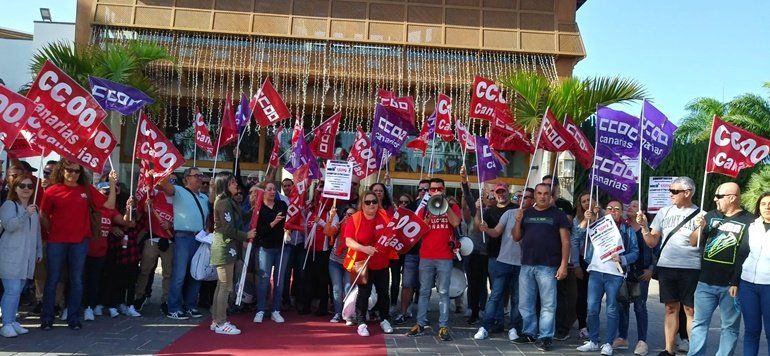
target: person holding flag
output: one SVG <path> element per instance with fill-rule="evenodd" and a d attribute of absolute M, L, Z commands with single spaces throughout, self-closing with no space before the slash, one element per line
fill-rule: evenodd
<path fill-rule="evenodd" d="M 271 319 L 277 323 L 283 323 L 284 319 L 280 314 L 280 310 L 282 295 L 281 283 L 284 279 L 283 275 L 286 271 L 286 265 L 288 261 L 288 250 L 283 249 L 284 241 L 284 226 L 288 208 L 287 204 L 277 198 L 277 188 L 275 182 L 262 182 L 260 188 L 264 189 L 263 201 L 260 208 L 258 220 L 256 224 L 259 248 L 257 252 L 259 263 L 257 289 L 257 311 L 253 320 L 256 323 L 262 323 L 267 308 L 266 304 L 271 275 L 274 284 L 272 290 L 272 298 Z"/>

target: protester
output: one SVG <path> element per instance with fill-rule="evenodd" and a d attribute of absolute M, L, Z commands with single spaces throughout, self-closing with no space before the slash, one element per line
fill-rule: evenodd
<path fill-rule="evenodd" d="M 623 222 L 623 204 L 616 200 L 611 200 L 607 205 L 607 210 L 620 233 L 621 241 L 624 248 L 622 253 L 613 253 L 609 260 L 603 261 L 601 256 L 604 252 L 595 247 L 589 236 L 585 258 L 588 265 L 588 313 L 587 317 L 589 334 L 589 340 L 583 345 L 576 349 L 582 352 L 591 352 L 600 351 L 601 355 L 611 356 L 613 352 L 612 344 L 617 335 L 619 320 L 618 293 L 623 284 L 625 269 L 638 259 L 639 251 L 636 236 L 632 228 Z M 605 343 L 601 344 L 599 339 L 600 333 L 600 313 L 602 300 L 605 295 L 607 328 L 605 336 Z M 586 211 L 584 219 L 588 221 L 596 221 L 597 217 L 592 211 Z"/>
<path fill-rule="evenodd" d="M 423 334 L 425 328 L 428 324 L 428 307 L 431 289 L 436 285 L 439 296 L 439 327 L 438 336 L 443 341 L 448 341 L 452 339 L 448 329 L 449 315 L 449 289 L 452 267 L 452 261 L 455 255 L 456 243 L 453 230 L 460 224 L 461 212 L 456 204 L 449 203 L 449 208 L 446 213 L 439 215 L 430 214 L 426 208 L 417 213 L 420 218 L 426 219 L 429 229 L 423 237 L 420 252 L 419 272 L 420 290 L 418 305 L 417 324 L 406 334 L 410 336 L 418 336 Z M 439 178 L 431 178 L 429 191 L 430 197 L 441 196 L 445 194 L 445 182 Z"/>
<path fill-rule="evenodd" d="M 186 168 L 183 174 L 183 180 L 184 186 L 173 185 L 166 179 L 159 182 L 158 187 L 168 196 L 172 197 L 174 216 L 174 235 L 171 282 L 168 295 L 168 317 L 172 319 L 184 320 L 192 317 L 197 318 L 202 316 L 197 307 L 200 288 L 200 282 L 192 278 L 189 273 L 190 263 L 201 242 L 196 241 L 195 236 L 206 227 L 206 218 L 209 213 L 209 198 L 202 188 L 205 177 L 197 167 Z"/>
<path fill-rule="evenodd" d="M 279 197 L 287 206 L 290 204 L 289 199 L 290 194 L 292 189 L 294 185 L 294 181 L 292 179 L 288 178 L 284 178 L 281 183 L 281 192 L 277 192 Z"/>
<path fill-rule="evenodd" d="M 413 298 L 419 287 L 419 267 L 421 242 L 417 242 L 409 251 L 402 255 L 400 259 L 402 267 L 400 303 L 400 312 L 393 320 L 395 325 L 403 325 L 411 316 L 409 312 L 409 308 L 412 304 Z M 413 211 L 417 211 L 420 203 L 428 192 L 430 184 L 430 180 L 421 180 L 418 184 L 418 194 L 416 199 L 408 208 Z"/>
<path fill-rule="evenodd" d="M 650 248 L 644 241 L 641 231 L 641 226 L 636 222 L 635 217 L 640 208 L 637 200 L 633 200 L 627 207 L 627 213 L 626 224 L 633 230 L 636 237 L 639 248 L 639 256 L 636 263 L 630 265 L 627 274 L 626 281 L 639 283 L 639 287 L 640 295 L 632 300 L 623 302 L 621 301 L 619 305 L 619 322 L 618 337 L 613 343 L 613 349 L 620 350 L 628 349 L 628 333 L 630 313 L 630 303 L 634 303 L 634 312 L 636 321 L 637 339 L 637 343 L 634 349 L 634 354 L 644 356 L 648 354 L 649 348 L 647 341 L 648 320 L 647 301 L 650 281 L 652 276 L 653 260 L 654 249 Z"/>
<path fill-rule="evenodd" d="M 687 329 L 689 335 L 692 326 L 694 295 L 700 272 L 700 254 L 698 248 L 690 245 L 689 235 L 696 227 L 694 217 L 699 211 L 698 207 L 692 203 L 692 198 L 695 193 L 695 185 L 690 177 L 679 177 L 672 181 L 669 189 L 671 197 L 672 204 L 659 210 L 655 218 L 649 228 L 647 218 L 643 212 L 637 212 L 637 221 L 641 226 L 645 242 L 650 247 L 655 247 L 661 243 L 658 262 L 655 267 L 657 271 L 660 291 L 660 301 L 665 304 L 665 320 L 664 324 L 665 348 L 659 355 L 666 356 L 675 354 L 675 343 L 677 330 L 680 326 L 678 315 L 680 308 L 684 308 L 687 318 Z"/>
<path fill-rule="evenodd" d="M 106 306 L 111 317 L 116 317 L 121 314 L 131 317 L 138 317 L 142 316 L 135 310 L 134 290 L 139 271 L 138 264 L 141 259 L 141 253 L 139 243 L 147 229 L 136 229 L 136 223 L 126 220 L 130 217 L 126 214 L 122 220 L 117 211 L 113 211 L 109 214 L 117 224 L 113 224 L 108 240 L 107 256 L 104 268 L 106 277 L 103 284 L 103 293 Z M 133 205 L 133 200 L 128 200 L 127 205 L 129 211 Z"/>
<path fill-rule="evenodd" d="M 397 207 L 402 207 L 408 209 L 412 206 L 414 201 L 409 193 L 402 193 L 398 198 L 397 203 L 396 201 Z"/>
<path fill-rule="evenodd" d="M 463 216 L 463 225 L 465 225 L 467 234 L 473 243 L 473 250 L 470 255 L 464 258 L 466 275 L 468 282 L 468 308 L 469 312 L 467 323 L 474 326 L 478 321 L 480 315 L 480 311 L 486 308 L 488 292 L 488 271 L 487 238 L 478 228 L 473 219 L 477 212 L 475 204 L 476 200 L 472 194 L 468 182 L 465 167 L 461 166 L 460 169 L 461 185 L 463 194 L 462 208 Z"/>
<path fill-rule="evenodd" d="M 253 320 L 256 323 L 262 323 L 265 314 L 268 310 L 266 304 L 268 290 L 270 286 L 271 276 L 274 283 L 272 290 L 272 298 L 271 319 L 277 323 L 283 323 L 284 319 L 280 313 L 282 293 L 280 282 L 284 280 L 284 275 L 288 258 L 288 250 L 282 248 L 284 244 L 284 225 L 288 207 L 283 201 L 277 198 L 277 188 L 274 182 L 263 183 L 265 191 L 257 223 L 258 249 L 257 253 L 259 264 L 258 272 L 257 311 Z"/>
<path fill-rule="evenodd" d="M 760 215 L 748 228 L 748 238 L 742 239 L 736 258 L 735 270 L 732 281 L 730 283 L 729 293 L 731 297 L 738 297 L 744 321 L 745 334 L 743 344 L 743 354 L 749 356 L 756 356 L 759 351 L 759 340 L 764 327 L 768 345 L 768 351 L 770 355 L 770 334 L 767 330 L 770 326 L 770 192 L 766 192 L 760 195 L 755 206 L 755 211 Z"/>
<path fill-rule="evenodd" d="M 326 317 L 329 311 L 328 305 L 329 301 L 329 267 L 330 247 L 329 239 L 336 234 L 340 222 L 336 212 L 336 208 L 332 209 L 332 199 L 321 198 L 323 190 L 323 181 L 320 181 L 316 188 L 316 198 L 307 220 L 307 228 L 309 232 L 315 227 L 313 239 L 309 247 L 311 251 L 308 256 L 306 265 L 303 271 L 304 289 L 299 297 L 301 305 L 309 307 L 313 299 L 318 299 L 318 308 L 315 315 Z"/>
<path fill-rule="evenodd" d="M 379 312 L 381 321 L 380 325 L 384 333 L 388 334 L 392 333 L 393 329 L 389 321 L 389 308 L 388 269 L 390 260 L 398 257 L 385 252 L 378 251 L 375 246 L 380 237 L 377 232 L 385 227 L 390 220 L 385 210 L 381 208 L 376 193 L 368 192 L 363 195 L 359 211 L 352 215 L 343 233 L 348 249 L 345 264 L 347 270 L 361 275 L 355 282 L 358 287 L 357 297 L 355 303 L 357 330 L 358 335 L 365 337 L 370 335 L 366 322 L 366 314 L 368 310 L 368 302 L 373 286 L 377 293 L 377 303 L 374 308 Z"/>
<path fill-rule="evenodd" d="M 518 343 L 536 343 L 536 347 L 542 351 L 552 350 L 552 340 L 555 331 L 556 289 L 557 281 L 566 278 L 570 247 L 569 236 L 571 226 L 566 214 L 551 204 L 550 184 L 540 183 L 535 187 L 535 204 L 532 208 L 516 211 L 513 235 L 514 240 L 520 243 L 522 255 L 522 266 L 519 278 L 519 308 L 523 321 L 523 333 L 513 342 Z M 535 300 L 539 293 L 541 306 L 539 320 L 535 309 Z"/>
<path fill-rule="evenodd" d="M 43 259 L 36 264 L 34 280 L 35 296 L 37 303 L 32 312 L 33 315 L 40 315 L 42 311 L 42 306 L 43 294 L 46 277 L 46 265 L 45 261 L 46 237 L 44 231 L 40 234 L 43 235 Z M 37 193 L 42 196 L 47 187 L 51 186 L 51 175 L 57 163 L 55 160 L 48 160 L 43 169 L 43 177 L 40 182 L 40 189 Z M 58 302 L 63 300 L 63 283 L 58 284 L 56 301 Z"/>
<path fill-rule="evenodd" d="M 480 230 L 492 239 L 501 238 L 501 247 L 498 257 L 493 261 L 494 267 L 492 276 L 492 290 L 487 301 L 484 319 L 482 325 L 473 337 L 478 340 L 487 338 L 489 329 L 495 319 L 502 324 L 503 312 L 503 307 L 506 303 L 505 298 L 506 292 L 510 291 L 510 321 L 509 340 L 514 340 L 518 338 L 518 331 L 522 330 L 522 318 L 518 310 L 519 300 L 519 275 L 521 268 L 521 250 L 519 242 L 514 241 L 512 234 L 516 222 L 515 215 L 519 209 L 527 209 L 532 208 L 534 191 L 532 188 L 527 188 L 524 193 L 521 208 L 507 210 L 500 219 L 498 225 L 492 228 L 481 222 L 479 214 L 476 215 L 476 223 L 480 225 Z M 496 195 L 501 194 L 496 191 Z"/>
<path fill-rule="evenodd" d="M 346 225 L 350 220 L 350 218 L 357 210 L 350 208 L 347 209 L 343 218 L 338 225 L 340 226 L 333 242 L 329 259 L 329 272 L 332 285 L 332 296 L 334 308 L 334 315 L 329 322 L 336 323 L 342 321 L 343 298 L 351 287 L 351 282 L 350 275 L 345 269 L 343 265 L 345 256 L 347 252 L 347 245 L 342 233 L 345 229 Z"/>
<path fill-rule="evenodd" d="M 56 290 L 61 273 L 67 263 L 69 280 L 67 304 L 68 313 L 67 318 L 68 326 L 74 330 L 81 330 L 80 314 L 83 289 L 83 274 L 88 245 L 88 240 L 99 223 L 95 218 L 96 207 L 102 206 L 109 207 L 115 204 L 114 189 L 107 198 L 87 183 L 87 178 L 83 168 L 75 163 L 63 159 L 58 162 L 51 181 L 52 185 L 47 189 L 41 207 L 41 227 L 47 234 L 46 258 L 47 270 L 47 277 L 44 290 L 43 307 L 41 318 L 41 329 L 50 330 L 53 325 Z M 117 175 L 113 170 L 110 174 L 110 185 L 116 185 Z"/>
<path fill-rule="evenodd" d="M 43 257 L 39 218 L 37 207 L 32 201 L 35 186 L 33 177 L 29 174 L 21 174 L 10 180 L 9 189 L 7 199 L 0 207 L 0 219 L 2 223 L 3 231 L 0 240 L 0 277 L 3 287 L 2 299 L 0 305 L 2 312 L 2 325 L 0 333 L 3 337 L 15 337 L 29 332 L 22 327 L 16 318 L 22 291 L 27 280 L 34 277 L 35 263 L 41 261 Z"/>
<path fill-rule="evenodd" d="M 233 273 L 239 243 L 253 240 L 257 231 L 253 229 L 247 232 L 241 231 L 240 227 L 245 218 L 240 206 L 232 197 L 239 191 L 238 181 L 230 173 L 221 173 L 214 179 L 214 234 L 211 247 L 210 265 L 216 268 L 217 276 L 217 285 L 211 311 L 213 318 L 211 328 L 216 334 L 237 335 L 242 332 L 234 325 L 227 320 L 227 310 L 229 295 L 233 288 L 234 272 Z"/>
<path fill-rule="evenodd" d="M 697 228 L 690 235 L 690 246 L 702 246 L 701 270 L 694 297 L 694 315 L 688 355 L 707 355 L 706 340 L 713 313 L 719 306 L 721 321 L 721 332 L 719 346 L 716 355 L 733 355 L 740 331 L 740 310 L 735 296 L 731 296 L 728 289 L 736 271 L 735 260 L 741 242 L 748 234 L 748 228 L 757 217 L 741 209 L 740 188 L 736 183 L 728 182 L 720 185 L 713 196 L 717 208 L 704 216 L 700 215 L 694 218 Z"/>
<path fill-rule="evenodd" d="M 589 210 L 589 204 L 595 216 L 600 217 L 604 214 L 599 203 L 595 197 L 591 201 L 589 192 L 584 192 L 578 196 L 578 203 L 575 216 L 572 221 L 573 222 L 570 237 L 571 244 L 570 263 L 576 278 L 577 293 L 575 307 L 579 330 L 578 338 L 583 339 L 589 339 L 587 324 L 587 314 L 588 306 L 587 302 L 588 288 L 588 274 L 587 270 L 588 264 L 585 260 L 585 239 L 588 222 L 585 218 L 585 212 Z"/>

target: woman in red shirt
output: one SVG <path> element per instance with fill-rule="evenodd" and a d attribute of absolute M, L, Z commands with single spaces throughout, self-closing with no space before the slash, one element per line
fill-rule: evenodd
<path fill-rule="evenodd" d="M 91 221 L 91 211 L 103 207 L 114 207 L 116 198 L 114 189 L 110 190 L 109 199 L 88 183 L 83 167 L 62 158 L 57 164 L 51 178 L 52 185 L 47 188 L 41 206 L 41 226 L 47 234 L 46 256 L 47 274 L 43 298 L 43 308 L 41 318 L 41 329 L 50 330 L 53 324 L 56 287 L 65 263 L 67 261 L 69 285 L 67 324 L 71 329 L 78 330 L 82 328 L 80 319 L 83 288 L 83 275 L 89 240 L 92 236 Z M 110 185 L 114 186 L 117 181 L 117 173 L 113 171 L 109 175 Z"/>
<path fill-rule="evenodd" d="M 359 325 L 357 331 L 360 336 L 369 336 L 365 315 L 368 310 L 368 301 L 373 285 L 376 290 L 378 298 L 375 308 L 378 312 L 382 321 L 380 325 L 384 333 L 388 334 L 393 332 L 389 320 L 389 263 L 392 258 L 399 258 L 395 255 L 381 252 L 377 250 L 375 246 L 383 231 L 390 219 L 385 211 L 380 207 L 378 197 L 371 191 L 364 194 L 359 207 L 359 211 L 352 215 L 343 233 L 348 249 L 348 254 L 345 260 L 345 267 L 350 271 L 358 271 L 361 265 L 368 259 L 366 283 L 362 283 L 361 277 L 357 282 L 358 290 L 356 302 L 356 319 Z"/>

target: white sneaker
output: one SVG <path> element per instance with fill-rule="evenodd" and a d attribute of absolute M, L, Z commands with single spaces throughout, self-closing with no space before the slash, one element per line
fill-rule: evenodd
<path fill-rule="evenodd" d="M 4 337 L 9 338 L 17 337 L 19 335 L 18 334 L 14 329 L 12 325 L 5 325 L 1 327 L 0 328 L 0 335 Z"/>
<path fill-rule="evenodd" d="M 332 323 L 339 323 L 341 320 L 341 315 L 338 313 L 336 313 L 330 321 Z"/>
<path fill-rule="evenodd" d="M 264 312 L 262 311 L 260 311 L 256 313 L 254 318 L 253 321 L 255 323 L 262 323 L 263 321 L 264 316 Z"/>
<path fill-rule="evenodd" d="M 216 322 L 212 321 L 210 325 L 210 331 L 215 331 L 218 325 L 217 326 Z"/>
<path fill-rule="evenodd" d="M 66 321 L 68 316 L 68 309 L 66 308 L 64 308 L 61 313 L 59 319 L 63 321 Z"/>
<path fill-rule="evenodd" d="M 228 322 L 226 322 L 216 327 L 215 332 L 218 334 L 233 335 L 237 335 L 241 333 L 241 331 L 236 327 L 232 324 Z"/>
<path fill-rule="evenodd" d="M 647 356 L 649 351 L 647 343 L 644 341 L 638 341 L 638 342 L 634 350 L 634 355 L 643 356 Z"/>
<path fill-rule="evenodd" d="M 607 343 L 606 343 L 602 345 L 601 350 L 601 355 L 606 356 L 612 356 L 613 354 L 613 349 L 611 344 Z"/>
<path fill-rule="evenodd" d="M 380 324 L 380 325 L 382 329 L 385 334 L 389 334 L 393 333 L 393 329 L 391 325 L 387 320 L 383 320 Z"/>
<path fill-rule="evenodd" d="M 689 340 L 687 339 L 681 339 L 677 344 L 677 351 L 685 353 L 689 352 Z"/>
<path fill-rule="evenodd" d="M 84 311 L 84 321 L 94 321 L 95 319 L 95 317 L 93 309 L 91 307 L 87 307 Z"/>
<path fill-rule="evenodd" d="M 103 314 L 103 305 L 96 305 L 96 306 L 93 310 L 94 315 L 97 316 L 102 316 Z"/>
<path fill-rule="evenodd" d="M 116 308 L 108 308 L 108 311 L 110 315 L 110 317 L 115 318 L 119 316 L 120 314 Z"/>
<path fill-rule="evenodd" d="M 509 331 L 508 338 L 509 336 L 509 341 L 512 341 L 518 338 L 519 336 L 516 329 L 512 327 Z"/>
<path fill-rule="evenodd" d="M 279 311 L 273 311 L 271 314 L 271 320 L 272 320 L 277 323 L 284 323 L 285 321 L 283 317 L 281 316 Z"/>
<path fill-rule="evenodd" d="M 130 317 L 141 317 L 141 314 L 136 311 L 134 306 L 132 305 L 126 309 L 125 315 L 129 316 Z"/>
<path fill-rule="evenodd" d="M 118 308 L 118 309 L 121 314 L 128 315 L 128 309 L 126 305 L 124 304 L 120 304 Z"/>
<path fill-rule="evenodd" d="M 365 324 L 360 324 L 357 329 L 358 336 L 359 335 L 363 337 L 367 337 L 370 336 L 367 325 Z"/>
<path fill-rule="evenodd" d="M 24 328 L 17 322 L 13 322 L 12 325 L 13 328 L 15 332 L 19 335 L 27 334 L 29 331 L 28 329 Z"/>
<path fill-rule="evenodd" d="M 346 320 L 346 326 L 354 326 L 355 324 L 356 323 L 352 320 Z"/>
<path fill-rule="evenodd" d="M 592 341 L 588 340 L 590 341 L 585 342 L 584 345 L 577 347 L 576 350 L 582 352 L 595 352 L 600 350 L 600 346 Z"/>
<path fill-rule="evenodd" d="M 483 326 L 479 328 L 477 332 L 474 336 L 473 338 L 476 340 L 483 340 L 488 338 L 488 332 Z"/>

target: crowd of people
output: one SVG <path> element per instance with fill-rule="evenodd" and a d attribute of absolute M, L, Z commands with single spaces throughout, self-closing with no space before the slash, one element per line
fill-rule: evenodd
<path fill-rule="evenodd" d="M 758 197 L 754 215 L 741 207 L 740 187 L 732 182 L 720 185 L 713 196 L 717 208 L 705 214 L 691 201 L 697 189 L 691 178 L 679 177 L 670 186 L 671 205 L 648 217 L 636 201 L 626 204 L 612 198 L 601 202 L 593 193 L 578 194 L 575 207 L 560 196 L 559 180 L 548 176 L 534 186 L 512 194 L 509 186 L 501 182 L 475 196 L 461 167 L 462 195 L 448 197 L 445 182 L 437 177 L 419 181 L 415 197 L 406 192 L 395 197 L 388 180 L 362 188 L 354 178 L 350 200 L 333 203 L 321 198 L 323 179 L 315 185 L 301 214 L 305 229 L 287 227 L 293 181 L 259 180 L 255 173 L 243 179 L 238 172 L 219 172 L 212 178 L 194 167 L 185 169 L 178 181 L 174 175 L 156 182 L 140 205 L 112 171 L 94 186 L 83 167 L 65 160 L 47 163 L 39 180 L 27 162 L 14 162 L 8 170 L 0 199 L 0 277 L 2 281 L 2 337 L 15 337 L 30 332 L 16 320 L 22 294 L 28 291 L 37 301 L 41 330 L 51 330 L 57 316 L 75 331 L 99 315 L 139 317 L 151 297 L 153 280 L 160 259 L 162 282 L 161 311 L 170 319 L 202 318 L 201 307 L 211 310 L 211 332 L 229 335 L 242 333 L 227 317 L 253 304 L 253 323 L 286 322 L 281 310 L 295 309 L 300 315 L 312 314 L 354 327 L 358 336 L 370 336 L 368 322 L 377 322 L 384 333 L 393 333 L 393 325 L 412 325 L 406 335 L 417 338 L 436 324 L 439 340 L 452 341 L 450 326 L 452 272 L 458 267 L 464 271 L 468 287 L 462 297 L 455 297 L 456 309 L 465 302 L 465 323 L 479 327 L 473 338 L 481 341 L 507 329 L 507 337 L 516 344 L 534 343 L 539 350 L 550 351 L 556 342 L 575 337 L 586 340 L 577 350 L 612 355 L 614 349 L 628 349 L 631 303 L 637 324 L 634 354 L 647 356 L 647 299 L 651 279 L 659 281 L 660 302 L 665 305 L 665 356 L 684 351 L 691 355 L 733 355 L 744 319 L 743 354 L 757 355 L 762 330 L 770 321 L 770 192 Z M 380 252 L 375 246 L 382 230 L 399 207 L 412 210 L 430 227 L 418 243 L 403 255 Z M 604 259 L 588 237 L 589 224 L 608 215 L 621 233 L 623 250 Z M 194 279 L 191 273 L 201 237 L 211 232 L 209 266 L 216 272 L 212 282 Z M 706 350 L 706 339 L 713 314 L 718 307 L 721 320 L 719 350 Z M 426 197 L 445 196 L 449 208 L 439 214 L 425 207 Z M 456 258 L 462 236 L 473 241 L 472 251 L 460 261 Z M 434 287 L 438 295 L 438 321 L 429 320 L 429 305 Z M 237 288 L 244 289 L 242 306 L 235 303 Z M 607 325 L 600 323 L 603 302 Z M 244 269 L 247 277 L 241 287 L 239 277 Z"/>

